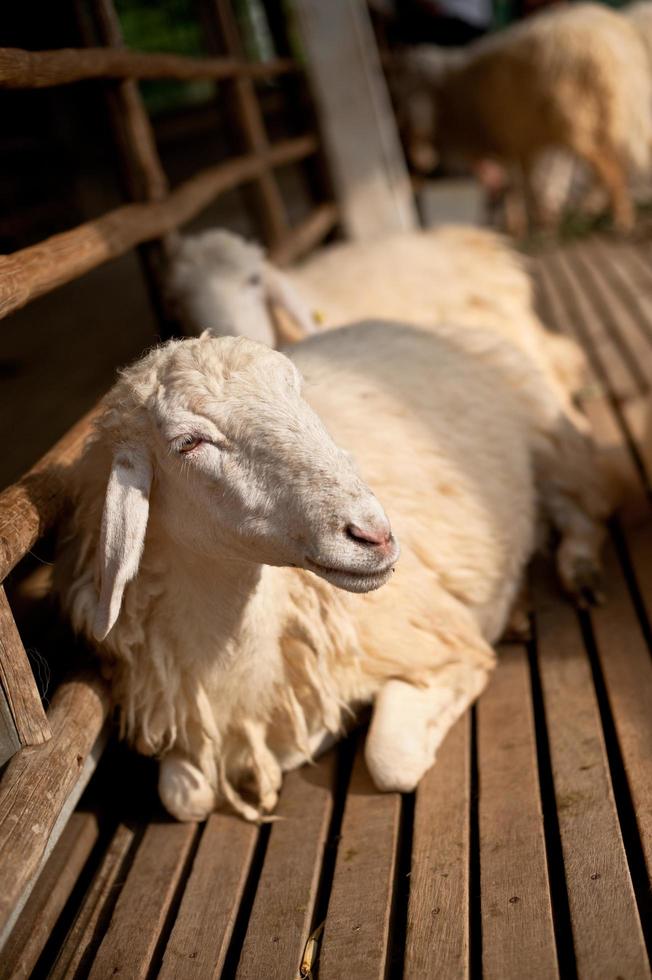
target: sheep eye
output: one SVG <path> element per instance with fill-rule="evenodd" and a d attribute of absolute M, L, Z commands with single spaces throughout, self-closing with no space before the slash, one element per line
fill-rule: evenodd
<path fill-rule="evenodd" d="M 254 273 L 249 276 L 247 281 L 249 286 L 257 286 L 261 284 L 262 279 L 260 273 Z"/>
<path fill-rule="evenodd" d="M 192 451 L 202 444 L 204 440 L 198 437 L 186 436 L 177 447 L 177 451 L 182 454 L 186 454 Z"/>

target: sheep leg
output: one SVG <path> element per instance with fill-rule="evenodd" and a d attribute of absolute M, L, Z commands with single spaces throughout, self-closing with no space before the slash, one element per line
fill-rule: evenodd
<path fill-rule="evenodd" d="M 205 819 L 214 811 L 217 801 L 215 792 L 206 776 L 197 765 L 181 752 L 172 751 L 160 761 L 158 788 L 160 799 L 168 812 L 176 819 L 184 822 L 201 821 Z"/>
<path fill-rule="evenodd" d="M 561 536 L 557 554 L 557 567 L 563 587 L 581 606 L 600 601 L 601 550 L 606 530 L 605 522 L 610 510 L 610 505 L 592 443 L 565 418 L 561 416 L 545 442 L 540 445 L 535 457 L 543 513 Z"/>
<path fill-rule="evenodd" d="M 542 500 L 547 516 L 560 535 L 556 558 L 558 572 L 563 588 L 581 608 L 600 603 L 604 600 L 601 589 L 601 552 L 606 530 L 604 520 L 584 509 L 573 488 L 551 479 L 542 483 Z"/>
<path fill-rule="evenodd" d="M 383 685 L 375 699 L 372 719 L 365 747 L 365 757 L 368 769 L 377 788 L 383 791 L 412 792 L 425 773 L 434 763 L 437 749 L 452 726 L 483 690 L 488 680 L 489 671 L 487 667 L 461 662 L 447 665 L 426 686 L 418 687 L 401 680 L 389 680 Z"/>
<path fill-rule="evenodd" d="M 617 154 L 610 147 L 593 148 L 581 154 L 591 167 L 599 180 L 606 189 L 612 209 L 614 224 L 617 229 L 624 232 L 632 231 L 635 221 L 635 214 L 627 183 L 626 174 Z"/>

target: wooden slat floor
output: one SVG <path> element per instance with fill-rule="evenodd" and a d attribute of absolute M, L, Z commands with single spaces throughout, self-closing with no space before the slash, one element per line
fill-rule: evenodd
<path fill-rule="evenodd" d="M 201 826 L 173 824 L 156 807 L 152 766 L 118 748 L 109 754 L 52 854 L 0 960 L 0 977 L 193 978 L 235 977 L 252 980 L 290 980 L 297 977 L 307 938 L 322 924 L 314 975 L 323 980 L 372 980 L 383 977 L 508 980 L 561 977 L 588 980 L 649 978 L 652 944 L 652 514 L 649 505 L 652 468 L 652 246 L 593 240 L 540 255 L 531 262 L 542 313 L 549 325 L 577 337 L 589 353 L 596 380 L 586 404 L 610 463 L 628 495 L 605 552 L 605 606 L 588 613 L 576 613 L 560 596 L 547 562 L 536 563 L 531 582 L 532 641 L 502 647 L 499 669 L 474 711 L 456 725 L 414 798 L 375 794 L 364 766 L 360 737 L 286 779 L 277 822 L 257 828 L 220 813 Z"/>

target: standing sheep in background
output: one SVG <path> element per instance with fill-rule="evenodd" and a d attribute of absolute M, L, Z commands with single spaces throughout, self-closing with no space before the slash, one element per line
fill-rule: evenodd
<path fill-rule="evenodd" d="M 627 231 L 635 222 L 627 179 L 650 169 L 652 84 L 644 46 L 634 25 L 619 13 L 598 5 L 582 3 L 548 11 L 460 50 L 451 51 L 425 46 L 413 48 L 399 59 L 393 76 L 399 122 L 405 132 L 409 156 L 417 169 L 429 170 L 439 155 L 456 154 L 471 164 L 488 157 L 522 172 L 525 199 L 533 197 L 531 178 L 536 159 L 545 149 L 564 148 L 586 164 L 606 190 L 616 226 Z"/>
<path fill-rule="evenodd" d="M 483 331 L 460 331 L 464 345 L 400 325 L 371 322 L 320 335 L 293 347 L 288 357 L 243 338 L 202 338 L 167 343 L 126 370 L 105 400 L 104 411 L 73 475 L 73 510 L 56 567 L 60 595 L 76 629 L 94 642 L 113 669 L 113 691 L 124 733 L 141 752 L 161 758 L 159 789 L 164 806 L 178 819 L 202 819 L 224 800 L 250 820 L 275 807 L 282 771 L 298 766 L 339 736 L 361 705 L 374 704 L 365 758 L 378 788 L 411 791 L 431 764 L 446 732 L 484 687 L 495 660 L 491 645 L 502 632 L 534 543 L 539 508 L 560 530 L 559 568 L 566 587 L 580 593 L 598 569 L 601 499 L 576 454 L 577 435 L 549 399 L 528 359 Z M 379 494 L 389 518 L 367 484 Z"/>

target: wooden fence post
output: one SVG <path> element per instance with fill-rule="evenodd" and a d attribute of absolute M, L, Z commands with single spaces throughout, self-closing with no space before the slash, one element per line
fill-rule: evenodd
<path fill-rule="evenodd" d="M 307 60 L 307 70 L 311 79 L 344 226 L 350 238 L 361 240 L 415 227 L 417 223 L 416 210 L 392 109 L 381 67 L 372 27 L 364 0 L 293 0 Z"/>

